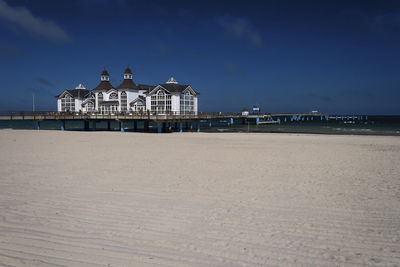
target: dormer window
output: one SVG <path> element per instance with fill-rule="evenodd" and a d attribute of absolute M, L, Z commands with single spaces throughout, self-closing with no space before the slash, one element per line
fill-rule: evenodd
<path fill-rule="evenodd" d="M 118 94 L 115 92 L 114 92 L 110 94 L 109 99 L 112 100 L 118 99 Z"/>

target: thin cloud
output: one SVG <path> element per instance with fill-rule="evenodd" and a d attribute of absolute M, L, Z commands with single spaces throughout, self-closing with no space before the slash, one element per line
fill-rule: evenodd
<path fill-rule="evenodd" d="M 55 85 L 52 82 L 44 78 L 38 77 L 34 79 L 42 85 L 49 86 L 49 87 L 53 87 Z"/>
<path fill-rule="evenodd" d="M 54 22 L 37 17 L 34 16 L 29 10 L 24 7 L 12 7 L 7 4 L 4 0 L 0 0 L 0 18 L 8 23 L 13 26 L 15 26 L 27 32 L 32 36 L 49 40 L 54 42 L 63 43 L 71 42 L 71 37 L 58 26 Z"/>
<path fill-rule="evenodd" d="M 262 39 L 260 34 L 256 31 L 252 25 L 247 19 L 243 18 L 238 18 L 227 15 L 217 19 L 217 23 L 228 33 L 236 37 L 236 38 L 247 39 L 252 45 L 257 46 L 262 46 Z"/>

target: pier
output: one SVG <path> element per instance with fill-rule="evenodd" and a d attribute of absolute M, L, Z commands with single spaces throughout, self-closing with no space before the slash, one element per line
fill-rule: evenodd
<path fill-rule="evenodd" d="M 256 125 L 268 123 L 286 123 L 302 121 L 334 121 L 341 120 L 346 121 L 367 120 L 367 116 L 355 115 L 327 115 L 319 113 L 282 113 L 252 114 L 246 115 L 230 113 L 210 113 L 200 112 L 197 114 L 174 114 L 134 113 L 112 113 L 108 114 L 92 113 L 76 113 L 56 112 L 52 111 L 48 112 L 42 111 L 37 112 L 15 111 L 9 112 L 0 112 L 0 120 L 21 121 L 32 121 L 34 129 L 39 130 L 41 122 L 52 121 L 59 121 L 59 130 L 68 130 L 66 122 L 73 121 L 82 121 L 82 130 L 89 131 L 95 131 L 99 123 L 107 123 L 106 130 L 113 130 L 111 124 L 117 123 L 121 132 L 125 132 L 125 128 L 129 123 L 133 131 L 138 131 L 149 132 L 151 123 L 158 133 L 174 131 L 182 132 L 187 130 L 196 131 L 200 131 L 200 122 L 205 123 L 211 128 L 215 122 L 226 122 L 227 125 L 237 125 L 241 124 Z"/>

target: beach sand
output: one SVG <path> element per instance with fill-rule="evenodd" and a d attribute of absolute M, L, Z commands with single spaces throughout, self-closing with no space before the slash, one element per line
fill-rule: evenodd
<path fill-rule="evenodd" d="M 400 137 L 226 133 L 180 133 L 164 134 L 14 130 L 0 130 L 0 265 L 9 266 L 236 266 L 282 265 L 307 266 L 400 266 Z"/>

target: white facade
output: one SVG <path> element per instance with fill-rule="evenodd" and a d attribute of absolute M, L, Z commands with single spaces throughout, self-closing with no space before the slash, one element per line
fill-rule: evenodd
<path fill-rule="evenodd" d="M 180 85 L 172 76 L 166 83 L 155 86 L 141 85 L 136 85 L 132 79 L 132 73 L 128 67 L 123 75 L 124 81 L 115 89 L 109 82 L 109 77 L 108 72 L 104 70 L 102 74 L 100 83 L 97 87 L 90 91 L 85 89 L 81 84 L 73 90 L 66 90 L 57 97 L 57 110 L 60 112 L 96 112 L 106 114 L 112 114 L 120 112 L 132 113 L 133 112 L 143 112 L 147 111 L 153 114 L 175 114 L 179 115 L 186 114 L 197 115 L 198 111 L 198 93 L 192 89 L 190 85 Z"/>

